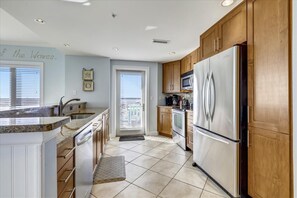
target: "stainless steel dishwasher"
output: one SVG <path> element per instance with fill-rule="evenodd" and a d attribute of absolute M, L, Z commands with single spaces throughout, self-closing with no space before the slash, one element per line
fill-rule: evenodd
<path fill-rule="evenodd" d="M 90 196 L 91 188 L 92 190 L 93 180 L 93 171 L 92 173 L 93 167 L 93 144 L 92 140 L 93 132 L 92 125 L 89 125 L 89 126 L 76 136 L 75 135 L 75 140 L 76 150 L 75 155 L 76 171 L 75 175 L 76 197 L 79 198 L 85 198 Z"/>

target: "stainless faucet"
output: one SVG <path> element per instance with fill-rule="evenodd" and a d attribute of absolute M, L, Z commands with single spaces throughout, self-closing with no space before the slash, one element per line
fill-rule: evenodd
<path fill-rule="evenodd" d="M 79 98 L 75 98 L 68 101 L 64 104 L 63 103 L 62 99 L 66 96 L 64 96 L 62 97 L 61 98 L 59 102 L 59 116 L 63 116 L 63 110 L 67 104 L 73 101 L 80 101 L 80 99 Z"/>

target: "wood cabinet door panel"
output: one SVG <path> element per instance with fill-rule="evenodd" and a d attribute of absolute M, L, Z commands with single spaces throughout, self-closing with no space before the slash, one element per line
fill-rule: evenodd
<path fill-rule="evenodd" d="M 254 22 L 249 24 L 249 37 L 248 46 L 253 49 L 248 50 L 249 62 L 249 102 L 250 110 L 249 114 L 250 125 L 278 132 L 289 134 L 290 128 L 290 105 L 289 98 L 290 94 L 289 83 L 289 70 L 290 72 L 289 56 L 289 0 L 276 0 L 274 1 L 258 0 L 249 1 L 248 10 L 249 13 L 248 18 Z"/>
<path fill-rule="evenodd" d="M 277 197 L 290 198 L 290 156 L 289 135 L 277 133 L 271 131 L 255 128 L 250 127 L 249 159 L 249 179 L 248 177 L 249 185 L 249 195 L 255 198 L 279 198 Z"/>
<path fill-rule="evenodd" d="M 201 55 L 202 59 L 204 59 L 213 55 L 216 53 L 217 53 L 216 48 L 216 40 L 218 37 L 218 29 L 216 25 L 214 25 L 214 26 L 201 35 L 200 38 Z"/>
<path fill-rule="evenodd" d="M 194 68 L 194 63 L 195 65 L 198 61 L 199 60 L 198 55 L 198 49 L 200 48 L 198 48 L 191 53 L 191 55 L 190 59 L 191 57 L 190 70 L 193 70 Z"/>
<path fill-rule="evenodd" d="M 171 125 L 171 114 L 167 113 L 161 113 L 161 124 L 162 122 L 161 127 L 162 125 L 161 130 L 161 132 L 167 134 L 172 135 L 171 128 L 172 128 Z"/>
<path fill-rule="evenodd" d="M 172 92 L 175 93 L 179 93 L 180 91 L 180 74 L 181 76 L 180 67 L 180 61 L 176 61 L 171 64 L 173 64 L 172 67 L 173 71 L 172 80 L 173 87 Z"/>
<path fill-rule="evenodd" d="M 172 134 L 171 129 L 172 131 L 171 121 L 171 108 L 165 107 L 158 107 L 157 122 L 158 122 L 157 125 L 158 132 L 159 132 L 166 135 L 171 136 Z M 169 109 L 170 111 L 168 111 Z"/>
<path fill-rule="evenodd" d="M 172 72 L 171 65 L 169 63 L 165 63 L 164 65 L 163 63 L 163 92 L 166 93 L 170 93 L 172 88 L 172 81 L 171 83 L 172 76 Z"/>
<path fill-rule="evenodd" d="M 220 50 L 224 50 L 229 48 L 236 44 L 239 44 L 245 42 L 247 38 L 246 35 L 246 3 L 243 3 L 237 7 L 233 10 L 225 17 L 219 22 L 219 39 L 220 37 L 219 44 L 219 48 Z"/>
<path fill-rule="evenodd" d="M 181 74 L 183 74 L 187 72 L 186 58 L 185 56 L 182 60 L 181 58 L 181 68 L 180 66 L 181 70 Z"/>

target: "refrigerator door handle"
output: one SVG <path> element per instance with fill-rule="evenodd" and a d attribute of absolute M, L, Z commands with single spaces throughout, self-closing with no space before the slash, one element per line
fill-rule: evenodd
<path fill-rule="evenodd" d="M 210 116 L 212 122 L 213 119 L 214 113 L 215 112 L 216 98 L 215 82 L 214 79 L 213 72 L 211 72 L 211 74 L 209 78 L 209 85 L 210 101 L 210 106 L 209 104 L 210 114 L 209 112 Z M 213 96 L 211 93 L 211 89 L 213 89 Z"/>
<path fill-rule="evenodd" d="M 218 141 L 225 144 L 229 144 L 229 142 L 225 141 L 225 140 L 213 137 L 204 133 L 197 129 L 195 129 L 196 132 L 203 136 L 207 137 L 216 141 Z"/>
<path fill-rule="evenodd" d="M 202 92 L 203 106 L 204 114 L 206 118 L 207 121 L 209 118 L 209 107 L 207 112 L 206 106 L 207 107 L 210 106 L 208 105 L 208 101 L 207 102 L 207 106 L 206 105 L 205 102 L 206 104 L 206 99 L 205 99 L 207 96 L 207 101 L 208 99 L 208 95 L 206 94 L 205 93 L 205 92 L 207 81 L 209 81 L 209 75 L 207 72 L 207 74 L 204 81 Z"/>

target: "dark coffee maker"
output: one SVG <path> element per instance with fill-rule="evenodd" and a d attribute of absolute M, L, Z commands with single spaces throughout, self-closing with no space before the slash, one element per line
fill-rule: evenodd
<path fill-rule="evenodd" d="M 179 96 L 177 95 L 173 95 L 173 100 L 172 98 L 173 103 L 172 101 L 173 105 L 174 106 L 178 106 L 179 102 Z"/>
<path fill-rule="evenodd" d="M 171 96 L 166 96 L 165 99 L 165 105 L 168 106 L 172 106 L 173 102 L 173 97 Z"/>

